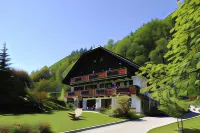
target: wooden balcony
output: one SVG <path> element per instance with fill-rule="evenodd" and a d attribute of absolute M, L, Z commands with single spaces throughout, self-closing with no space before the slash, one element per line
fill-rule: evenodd
<path fill-rule="evenodd" d="M 81 97 L 91 97 L 106 96 L 116 96 L 118 94 L 127 94 L 125 95 L 137 94 L 138 92 L 137 88 L 134 86 L 121 86 L 123 87 L 115 88 L 102 88 L 87 90 L 78 91 L 70 92 L 65 92 L 69 94 L 65 94 L 66 97 L 70 97 L 74 96 Z"/>
<path fill-rule="evenodd" d="M 93 80 L 104 79 L 102 78 L 107 78 L 115 76 L 120 76 L 127 75 L 127 69 L 125 68 L 119 68 L 121 69 L 109 70 L 110 71 L 96 73 L 82 76 L 71 78 L 71 84 L 73 84 L 83 82 L 88 82 Z"/>

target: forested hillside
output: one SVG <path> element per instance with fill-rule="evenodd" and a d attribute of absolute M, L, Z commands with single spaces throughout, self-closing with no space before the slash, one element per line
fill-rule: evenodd
<path fill-rule="evenodd" d="M 145 24 L 144 24 L 134 32 L 132 32 L 121 40 L 115 42 L 114 40 L 110 39 L 109 39 L 107 43 L 104 47 L 109 50 L 110 50 L 127 58 L 143 66 L 145 62 L 150 61 L 151 61 L 157 64 L 161 63 L 165 63 L 166 61 L 163 57 L 163 56 L 167 51 L 166 47 L 168 43 L 171 39 L 172 38 L 172 34 L 170 32 L 170 28 L 171 30 L 173 26 L 173 22 L 170 15 L 165 20 L 154 19 L 149 22 Z M 60 92 L 62 88 L 64 91 L 70 87 L 65 85 L 61 83 L 63 78 L 68 72 L 72 67 L 76 61 L 81 55 L 83 53 L 87 51 L 86 47 L 85 49 L 81 48 L 80 50 L 72 51 L 72 53 L 56 63 L 49 67 L 45 66 L 39 70 L 31 72 L 31 77 L 35 83 L 35 91 L 41 91 Z M 92 50 L 92 47 L 89 49 L 88 50 Z"/>

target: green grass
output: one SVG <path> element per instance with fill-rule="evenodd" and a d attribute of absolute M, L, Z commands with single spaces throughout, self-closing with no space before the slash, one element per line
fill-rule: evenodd
<path fill-rule="evenodd" d="M 75 121 L 71 120 L 70 119 L 68 116 L 68 112 L 66 111 L 58 111 L 51 114 L 34 114 L 16 115 L 9 115 L 11 116 L 5 115 L 0 115 L 0 125 L 5 124 L 9 124 L 17 122 L 20 123 L 27 123 L 34 124 L 40 122 L 48 122 L 51 126 L 53 131 L 57 133 L 58 132 L 63 132 L 65 131 L 77 129 L 84 128 L 101 124 L 107 124 L 105 123 L 115 122 L 123 120 L 123 119 L 116 118 L 112 118 L 102 114 L 89 112 L 83 112 L 84 119 L 82 120 Z"/>
<path fill-rule="evenodd" d="M 197 117 L 192 119 L 186 120 L 185 120 L 183 124 L 184 124 L 184 133 L 200 133 L 200 117 Z M 153 129 L 148 132 L 149 133 L 177 133 L 177 123 L 172 123 L 174 124 L 171 124 L 164 126 L 156 128 Z"/>

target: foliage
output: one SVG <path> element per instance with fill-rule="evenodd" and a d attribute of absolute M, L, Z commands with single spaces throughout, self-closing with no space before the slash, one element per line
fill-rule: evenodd
<path fill-rule="evenodd" d="M 199 82 L 200 76 L 199 72 L 200 72 L 199 62 L 200 60 L 200 35 L 199 37 L 200 29 L 200 19 L 199 15 L 200 7 L 200 0 L 192 0 L 188 1 L 172 14 L 173 19 L 175 19 L 175 26 L 170 31 L 173 35 L 173 37 L 167 45 L 168 50 L 164 56 L 168 63 L 162 64 L 155 64 L 151 62 L 147 62 L 145 66 L 140 68 L 141 72 L 138 76 L 147 75 L 149 86 L 143 91 L 147 91 L 151 92 L 151 97 L 156 100 L 160 102 L 160 110 L 164 111 L 169 115 L 173 117 L 181 118 L 188 109 L 188 103 L 182 100 L 180 96 L 194 97 L 198 97 L 200 94 Z"/>
<path fill-rule="evenodd" d="M 114 44 L 114 40 L 113 39 L 109 39 L 106 46 L 104 47 L 107 49 L 111 51 L 112 51 L 113 46 Z"/>
<path fill-rule="evenodd" d="M 100 113 L 105 114 L 111 117 L 123 118 L 132 119 L 137 119 L 141 117 L 142 116 L 136 115 L 136 112 L 132 110 L 131 110 L 129 106 L 130 106 L 129 99 L 130 97 L 125 95 L 123 96 L 119 96 L 117 99 L 117 107 L 115 108 L 110 108 L 112 107 L 106 108 L 100 108 L 99 111 Z"/>
<path fill-rule="evenodd" d="M 32 115 L 28 114 L 18 115 L 18 116 L 10 114 L 8 115 L 0 115 L 0 125 L 5 125 L 9 124 L 10 125 L 15 119 L 20 125 L 20 123 L 24 123 L 37 124 L 39 122 L 48 122 L 51 126 L 52 130 L 54 133 L 65 132 L 70 130 L 74 130 L 83 128 L 88 127 L 99 125 L 106 124 L 113 122 L 118 122 L 124 119 L 114 118 L 112 118 L 102 114 L 98 113 L 87 112 L 83 112 L 82 115 L 84 118 L 83 120 L 77 121 L 71 121 L 68 115 L 68 111 L 55 111 L 54 113 L 50 114 L 42 114 L 40 113 Z M 17 120 L 16 118 L 17 116 Z M 6 133 L 8 133 L 7 131 Z"/>
<path fill-rule="evenodd" d="M 116 110 L 115 110 L 118 115 L 122 117 L 127 115 L 129 110 L 130 110 L 130 100 L 129 102 L 130 97 L 126 95 L 122 96 L 117 97 L 117 106 Z"/>
<path fill-rule="evenodd" d="M 11 73 L 12 71 L 12 76 L 15 78 L 19 79 L 20 81 L 25 83 L 26 87 L 30 88 L 31 90 L 34 86 L 34 85 L 33 81 L 26 71 L 20 70 L 16 70 L 12 69 Z"/>
<path fill-rule="evenodd" d="M 6 43 L 4 43 L 3 45 L 2 54 L 0 51 L 0 68 L 1 72 L 3 69 L 4 71 L 9 69 L 9 67 L 10 63 L 8 63 L 10 60 L 11 59 L 7 57 L 9 56 L 7 52 L 8 49 L 6 47 Z"/>
<path fill-rule="evenodd" d="M 33 92 L 33 94 L 36 98 L 38 101 L 45 101 L 43 100 L 47 99 L 48 93 L 46 92 Z"/>
<path fill-rule="evenodd" d="M 97 110 L 101 113 L 105 114 L 105 113 L 107 110 L 107 108 L 100 108 Z"/>
<path fill-rule="evenodd" d="M 42 79 L 46 79 L 46 80 L 50 79 L 50 75 L 51 77 L 49 69 L 47 66 L 44 66 L 39 72 L 35 73 L 32 74 L 31 77 L 32 78 L 34 82 L 38 82 Z"/>
<path fill-rule="evenodd" d="M 173 20 L 172 22 L 171 16 L 170 16 L 163 20 L 155 19 L 154 19 L 146 24 L 145 24 L 133 33 L 131 31 L 131 34 L 119 41 L 112 45 L 112 51 L 125 57 L 141 65 L 143 65 L 149 58 L 151 52 L 155 50 L 154 55 L 157 54 L 158 54 L 161 58 L 165 51 L 164 50 L 162 54 L 162 49 L 166 47 L 167 44 L 161 44 L 161 40 L 162 42 L 164 38 L 167 43 L 171 38 L 171 33 L 169 32 L 173 25 Z M 157 59 L 159 60 L 153 59 L 152 57 L 149 59 L 155 63 L 162 63 L 162 60 Z M 105 47 L 106 48 L 110 50 L 108 43 Z"/>
<path fill-rule="evenodd" d="M 25 124 L 21 124 L 17 122 L 13 123 L 15 124 L 5 125 L 1 125 L 0 128 L 0 132 L 3 133 L 52 133 L 50 125 L 47 123 L 42 123 L 35 125 L 26 124 L 25 122 Z"/>
<path fill-rule="evenodd" d="M 66 110 L 71 111 L 76 109 L 76 106 L 72 103 L 67 103 L 66 106 Z"/>
<path fill-rule="evenodd" d="M 132 119 L 137 119 L 141 118 L 141 116 L 136 114 L 137 113 L 133 110 L 129 110 L 127 116 L 127 118 L 131 119 L 134 120 Z"/>

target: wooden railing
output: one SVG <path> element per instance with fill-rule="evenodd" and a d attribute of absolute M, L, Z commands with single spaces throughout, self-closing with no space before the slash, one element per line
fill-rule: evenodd
<path fill-rule="evenodd" d="M 95 89 L 85 90 L 70 92 L 65 92 L 69 94 L 64 95 L 67 97 L 69 96 L 69 97 L 73 96 L 84 97 L 91 97 L 106 96 L 114 96 L 118 94 L 125 94 L 129 95 L 133 94 L 137 94 L 138 91 L 136 87 L 134 86 L 121 86 L 123 87 L 115 88 L 101 88 Z"/>
<path fill-rule="evenodd" d="M 92 80 L 105 78 L 115 76 L 119 76 L 126 75 L 127 73 L 127 69 L 125 68 L 119 68 L 121 69 L 109 70 L 110 71 L 96 73 L 82 76 L 71 78 L 71 84 L 73 84 L 79 82 L 83 82 Z"/>

